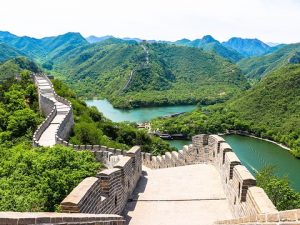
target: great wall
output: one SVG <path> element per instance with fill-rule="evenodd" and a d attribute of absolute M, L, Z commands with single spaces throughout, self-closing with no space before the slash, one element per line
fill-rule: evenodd
<path fill-rule="evenodd" d="M 161 156 L 154 156 L 148 153 L 143 153 L 138 145 L 127 151 L 96 145 L 74 145 L 66 141 L 74 123 L 71 103 L 56 94 L 50 81 L 45 75 L 35 75 L 34 79 L 38 89 L 40 109 L 46 118 L 33 135 L 33 146 L 52 146 L 56 144 L 60 144 L 71 147 L 78 151 L 87 150 L 93 152 L 96 158 L 108 167 L 93 177 L 89 177 L 83 180 L 61 203 L 61 213 L 47 212 L 36 213 L 0 212 L 0 224 L 6 225 L 21 224 L 64 224 L 117 225 L 131 224 L 135 225 L 170 224 L 174 225 L 179 224 L 244 224 L 269 225 L 300 224 L 300 209 L 284 211 L 278 211 L 263 190 L 256 186 L 256 181 L 252 174 L 246 169 L 231 148 L 222 137 L 215 135 L 200 134 L 193 137 L 192 144 L 177 152 L 169 152 Z"/>

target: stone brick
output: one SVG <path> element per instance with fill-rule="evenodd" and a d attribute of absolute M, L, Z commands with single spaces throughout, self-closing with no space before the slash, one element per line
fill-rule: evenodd
<path fill-rule="evenodd" d="M 297 210 L 289 210 L 287 211 L 283 211 L 279 212 L 280 221 L 296 221 L 297 219 Z"/>
<path fill-rule="evenodd" d="M 281 219 L 279 219 L 279 214 L 277 213 L 270 213 L 272 214 L 267 214 L 267 221 L 270 222 L 277 222 Z"/>

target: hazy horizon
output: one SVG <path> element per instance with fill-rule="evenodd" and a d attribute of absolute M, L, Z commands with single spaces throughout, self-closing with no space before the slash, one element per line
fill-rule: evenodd
<path fill-rule="evenodd" d="M 230 37 L 256 38 L 265 42 L 282 43 L 293 43 L 300 42 L 300 19 L 300 2 L 296 0 L 287 0 L 283 2 L 279 0 L 212 0 L 208 1 L 198 0 L 186 0 L 183 5 L 182 1 L 156 0 L 149 1 L 141 0 L 112 0 L 108 1 L 86 0 L 67 0 L 63 1 L 55 0 L 29 0 L 25 1 L 11 0 L 1 4 L 0 13 L 0 30 L 10 32 L 19 36 L 26 36 L 38 38 L 51 36 L 55 36 L 69 32 L 79 32 L 85 37 L 92 35 L 99 37 L 109 35 L 122 38 L 126 37 L 150 40 L 158 40 L 173 41 L 186 38 L 191 40 L 201 38 L 205 35 L 211 35 L 219 41 L 227 41 Z"/>

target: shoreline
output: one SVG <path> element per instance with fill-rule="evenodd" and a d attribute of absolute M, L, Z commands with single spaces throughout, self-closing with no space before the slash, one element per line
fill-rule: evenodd
<path fill-rule="evenodd" d="M 221 135 L 225 135 L 236 134 L 238 135 L 250 137 L 265 141 L 272 143 L 288 151 L 291 151 L 291 149 L 287 146 L 281 143 L 265 138 L 258 137 L 254 135 L 242 133 L 237 132 L 233 133 L 234 132 L 229 132 Z"/>

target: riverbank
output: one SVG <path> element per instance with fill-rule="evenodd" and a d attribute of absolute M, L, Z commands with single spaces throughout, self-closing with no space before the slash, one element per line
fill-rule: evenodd
<path fill-rule="evenodd" d="M 229 131 L 222 135 L 227 135 L 234 134 L 244 136 L 255 138 L 261 140 L 262 140 L 275 144 L 280 147 L 286 150 L 291 151 L 291 149 L 287 146 L 283 144 L 266 138 L 258 137 L 253 134 L 249 134 L 248 132 L 242 131 Z"/>
<path fill-rule="evenodd" d="M 125 110 L 114 108 L 112 104 L 106 99 L 102 100 L 90 100 L 86 101 L 88 106 L 93 106 L 97 107 L 99 111 L 103 113 L 104 116 L 110 119 L 115 122 L 122 122 L 126 121 L 138 123 L 143 123 L 151 120 L 155 118 L 165 116 L 172 115 L 177 113 L 188 112 L 193 110 L 198 106 L 194 105 L 171 106 L 157 107 L 150 107 L 133 109 Z"/>

